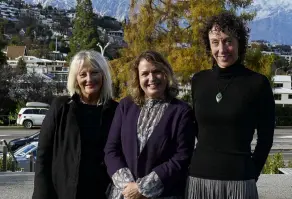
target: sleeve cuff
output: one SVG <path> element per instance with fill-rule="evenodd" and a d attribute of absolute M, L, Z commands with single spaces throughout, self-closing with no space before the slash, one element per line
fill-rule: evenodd
<path fill-rule="evenodd" d="M 137 182 L 139 192 L 144 196 L 147 198 L 157 197 L 161 195 L 164 189 L 163 183 L 162 182 L 157 174 L 154 171 L 142 178 L 137 179 L 136 184 Z"/>
<path fill-rule="evenodd" d="M 128 183 L 133 182 L 134 182 L 134 179 L 132 174 L 130 170 L 129 169 L 129 168 L 124 167 L 126 168 L 122 168 L 116 171 L 112 176 L 112 180 L 115 186 L 119 189 L 123 190 Z"/>

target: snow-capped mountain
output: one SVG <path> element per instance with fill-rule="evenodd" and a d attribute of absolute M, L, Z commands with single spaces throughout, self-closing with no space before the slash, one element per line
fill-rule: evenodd
<path fill-rule="evenodd" d="M 269 41 L 273 43 L 288 44 L 292 45 L 292 37 L 290 36 L 292 31 L 292 0 L 254 0 L 253 4 L 247 10 L 256 10 L 257 14 L 256 18 L 250 24 L 251 31 L 250 38 L 252 40 L 265 40 Z M 129 4 L 130 0 L 92 0 L 94 11 L 102 15 L 107 15 L 112 16 L 120 20 L 124 19 L 128 15 Z M 69 9 L 76 6 L 76 0 L 25 0 L 26 3 L 36 4 L 40 3 L 46 6 L 50 5 L 58 8 L 62 8 Z"/>
<path fill-rule="evenodd" d="M 101 15 L 113 16 L 119 20 L 122 20 L 127 16 L 128 12 L 129 4 L 130 0 L 92 0 L 93 7 L 94 11 L 95 12 Z M 73 8 L 76 6 L 77 2 L 76 0 L 24 0 L 26 3 L 31 4 L 39 4 L 39 3 L 44 6 L 52 6 L 61 9 L 68 9 Z"/>
<path fill-rule="evenodd" d="M 292 0 L 254 0 L 253 5 L 249 9 L 257 11 L 257 15 L 255 19 L 250 23 L 251 32 L 250 37 L 251 40 L 258 40 L 262 39 L 273 43 L 284 44 L 292 45 L 292 39 L 291 35 L 292 29 Z"/>
<path fill-rule="evenodd" d="M 119 20 L 123 20 L 128 14 L 129 4 L 130 0 L 92 0 L 95 11 L 96 12 L 102 15 L 107 15 L 112 16 L 118 19 Z"/>
<path fill-rule="evenodd" d="M 39 4 L 39 3 L 44 6 L 51 6 L 61 9 L 69 9 L 76 6 L 76 0 L 24 0 L 26 3 L 31 4 Z"/>
<path fill-rule="evenodd" d="M 277 17 L 279 14 L 284 13 L 292 13 L 292 1 L 290 0 L 255 0 L 250 8 L 250 9 L 255 10 L 257 11 L 257 15 L 255 21 L 273 17 Z"/>

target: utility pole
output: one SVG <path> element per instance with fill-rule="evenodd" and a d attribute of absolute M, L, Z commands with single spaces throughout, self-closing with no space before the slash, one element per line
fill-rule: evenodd
<path fill-rule="evenodd" d="M 56 38 L 55 50 L 57 53 L 57 35 Z"/>

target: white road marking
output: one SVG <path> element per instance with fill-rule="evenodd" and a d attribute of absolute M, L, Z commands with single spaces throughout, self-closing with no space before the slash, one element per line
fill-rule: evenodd
<path fill-rule="evenodd" d="M 292 136 L 281 136 L 278 138 L 285 138 L 292 139 Z"/>

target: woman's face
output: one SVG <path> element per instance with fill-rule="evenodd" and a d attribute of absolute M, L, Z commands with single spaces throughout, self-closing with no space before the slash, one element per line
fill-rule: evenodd
<path fill-rule="evenodd" d="M 82 96 L 86 98 L 99 97 L 103 82 L 102 81 L 102 73 L 99 69 L 95 68 L 94 68 L 89 64 L 84 64 L 80 69 L 77 75 L 77 82 L 81 92 Z"/>
<path fill-rule="evenodd" d="M 230 34 L 228 30 L 224 30 L 224 32 L 220 31 L 217 30 L 219 29 L 215 26 L 214 25 L 212 29 L 209 33 L 209 39 L 211 50 L 212 55 L 216 61 L 219 67 L 224 68 L 228 67 L 233 64 L 238 60 L 238 40 Z"/>
<path fill-rule="evenodd" d="M 138 68 L 140 85 L 142 89 L 145 93 L 146 97 L 151 98 L 157 99 L 158 98 L 164 98 L 165 92 L 167 85 L 167 78 L 164 72 L 156 67 L 156 66 L 146 60 L 147 59 L 142 59 L 139 64 Z"/>

